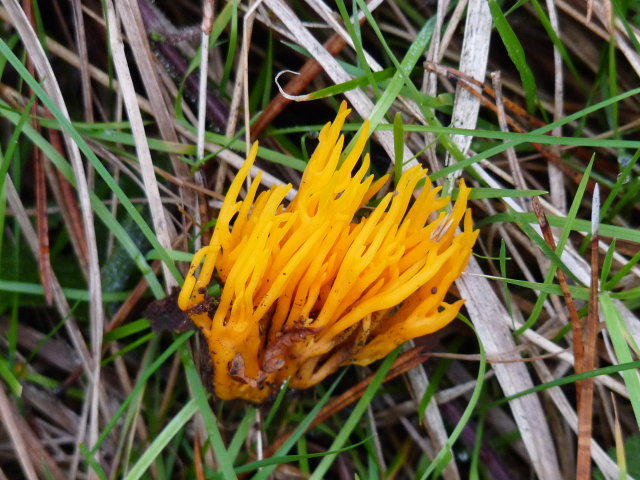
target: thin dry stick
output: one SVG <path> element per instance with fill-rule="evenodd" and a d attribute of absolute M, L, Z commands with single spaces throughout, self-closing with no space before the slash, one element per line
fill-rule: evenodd
<path fill-rule="evenodd" d="M 45 298 L 47 305 L 51 306 L 53 303 L 53 296 L 51 284 L 52 268 L 50 260 L 50 251 L 48 221 L 47 210 L 47 189 L 45 179 L 44 164 L 44 159 L 40 150 L 38 147 L 34 147 L 33 153 L 33 157 L 35 173 L 37 224 L 39 246 L 38 267 Z"/>
<path fill-rule="evenodd" d="M 441 414 L 434 396 L 426 406 L 423 415 L 422 423 L 428 434 L 432 442 L 433 451 L 437 452 L 445 448 L 448 437 Z M 411 387 L 411 393 L 417 404 L 424 395 L 429 385 L 429 378 L 422 363 L 406 373 L 406 377 Z M 444 480 L 455 480 L 461 478 L 455 461 L 450 461 L 442 473 Z M 405 343 L 403 349 L 408 350 L 415 347 L 415 343 L 412 339 Z M 428 457 L 434 459 L 435 455 Z"/>
<path fill-rule="evenodd" d="M 51 186 L 54 182 L 59 185 L 60 200 L 59 203 L 63 212 L 62 216 L 65 222 L 73 246 L 81 268 L 85 276 L 88 277 L 89 252 L 83 233 L 83 221 L 75 194 L 72 186 L 59 170 L 55 169 L 55 174 L 53 174 L 54 170 L 49 163 L 45 163 L 45 169 L 51 170 L 51 174 L 47 173 L 49 177 L 49 183 Z M 48 133 L 50 143 L 61 156 L 65 156 L 64 148 L 60 132 L 49 128 Z M 47 111 L 45 116 L 49 118 L 53 118 L 51 114 Z"/>
<path fill-rule="evenodd" d="M 504 102 L 502 94 L 501 81 L 501 75 L 499 71 L 491 73 L 491 77 L 495 94 L 495 99 L 498 116 L 498 120 L 501 132 L 509 132 L 504 107 Z M 508 148 L 506 151 L 507 158 L 516 188 L 522 190 L 526 190 L 526 185 L 514 148 Z"/>
<path fill-rule="evenodd" d="M 205 477 L 203 465 L 201 451 L 201 445 L 197 428 L 194 432 L 194 466 L 195 470 L 196 480 L 205 480 Z"/>
<path fill-rule="evenodd" d="M 242 41 L 239 61 L 235 79 L 228 121 L 226 126 L 225 135 L 230 138 L 234 136 L 236 128 L 239 108 L 241 100 L 244 98 L 243 104 L 244 108 L 245 137 L 246 151 L 248 153 L 250 149 L 249 100 L 248 97 L 248 58 L 250 47 L 250 39 L 257 8 L 263 0 L 255 0 L 244 15 Z M 215 191 L 221 191 L 227 174 L 227 164 L 221 163 L 216 176 Z"/>
<path fill-rule="evenodd" d="M 264 130 L 284 109 L 292 100 L 278 92 L 251 127 L 251 139 L 254 140 L 258 138 Z M 299 74 L 293 76 L 283 89 L 288 94 L 293 96 L 297 95 L 318 75 L 322 72 L 322 66 L 314 59 L 309 59 L 305 63 L 298 73 Z M 336 33 L 329 38 L 322 46 L 332 55 L 336 55 L 345 46 L 346 42 L 340 35 Z"/>
<path fill-rule="evenodd" d="M 575 433 L 578 431 L 576 414 L 560 387 L 553 387 L 547 390 L 547 393 L 554 403 L 563 419 Z M 598 443 L 594 441 L 591 446 L 591 453 L 595 462 L 604 475 L 606 479 L 622 478 L 626 477 L 620 477 L 620 471 L 617 465 Z M 541 381 L 548 383 L 558 378 L 552 375 L 545 363 L 541 362 L 534 362 L 534 367 L 537 371 Z"/>
<path fill-rule="evenodd" d="M 467 308 L 478 330 L 478 334 L 488 353 L 509 349 L 514 342 L 507 325 L 510 320 L 506 311 L 486 280 L 468 275 L 464 275 L 455 282 L 461 292 L 467 299 Z M 560 474 L 549 430 L 538 397 L 531 396 L 518 399 L 509 403 L 512 409 L 535 470 L 541 478 L 559 478 Z M 469 2 L 461 69 L 475 78 L 483 78 L 485 74 L 491 28 L 491 16 L 486 2 L 473 0 Z M 469 128 L 475 127 L 480 104 L 476 95 L 469 95 L 466 90 L 458 89 L 454 109 L 453 125 Z M 506 395 L 532 385 L 531 378 L 525 368 L 518 364 L 494 365 L 500 384 Z M 452 137 L 463 152 L 467 152 L 471 137 Z M 475 260 L 471 258 L 467 267 L 468 272 L 481 273 L 481 269 Z M 477 86 L 471 86 L 470 90 L 475 90 Z M 473 92 L 481 97 L 480 92 Z"/>
<path fill-rule="evenodd" d="M 500 129 L 505 132 L 509 132 L 504 107 L 500 72 L 495 72 L 491 74 L 495 98 L 495 105 L 497 112 Z M 515 186 L 521 190 L 527 190 L 527 185 L 523 173 L 515 153 L 515 149 L 512 147 L 506 150 L 508 161 L 512 174 Z M 541 251 L 536 249 L 534 255 L 542 271 L 547 270 L 550 262 Z M 556 296 L 551 296 L 551 303 L 555 306 L 555 311 L 559 312 L 563 310 Z M 522 199 L 521 204 L 524 210 L 529 210 L 527 199 Z"/>
<path fill-rule="evenodd" d="M 573 346 L 575 361 L 575 367 L 576 373 L 582 373 L 583 355 L 584 350 L 583 345 L 582 328 L 574 302 L 570 293 L 564 272 L 558 267 L 556 273 L 567 307 L 572 324 L 573 336 Z M 556 243 L 541 203 L 537 197 L 532 197 L 532 204 L 533 211 L 537 218 L 545 241 L 552 250 L 556 251 Z M 577 394 L 579 397 L 579 384 L 577 384 Z"/>
<path fill-rule="evenodd" d="M 245 134 L 246 152 L 250 152 L 250 117 L 249 96 L 248 59 L 250 47 L 250 42 L 257 9 L 263 0 L 255 0 L 244 16 L 243 25 L 243 43 L 241 59 L 242 81 L 242 85 L 243 97 Z M 247 177 L 247 186 L 249 185 L 250 179 Z"/>
<path fill-rule="evenodd" d="M 167 141 L 177 143 L 178 139 L 175 130 L 174 119 L 162 94 L 163 90 L 155 68 L 154 58 L 150 48 L 140 8 L 141 2 L 134 0 L 116 0 L 121 14 L 121 19 L 129 41 L 135 61 L 144 79 L 145 88 L 150 101 L 150 105 L 162 138 Z M 185 178 L 190 178 L 189 170 L 186 164 L 175 155 L 170 155 L 172 167 L 177 176 Z"/>
<path fill-rule="evenodd" d="M 591 246 L 591 266 L 592 272 L 589 302 L 589 311 L 587 320 L 582 371 L 587 372 L 595 369 L 597 357 L 596 342 L 599 321 L 598 304 L 599 274 L 599 253 L 598 248 L 600 204 L 599 186 L 596 184 L 593 196 L 591 222 L 592 231 Z M 592 377 L 581 381 L 581 393 L 578 399 L 578 438 L 577 479 L 591 479 L 591 448 L 593 401 L 593 391 L 594 383 Z"/>
<path fill-rule="evenodd" d="M 36 223 L 38 235 L 39 248 L 38 259 L 38 269 L 45 299 L 50 307 L 53 303 L 53 296 L 51 283 L 52 269 L 50 258 L 49 243 L 48 217 L 46 212 L 47 208 L 47 189 L 45 180 L 44 161 L 41 150 L 37 146 L 33 146 L 33 162 L 35 175 L 36 205 Z M 32 7 L 32 0 L 23 0 L 23 5 L 25 12 L 32 26 L 36 24 Z M 35 101 L 31 107 L 32 117 L 31 121 L 33 129 L 40 133 L 40 123 L 36 116 L 39 102 Z M 35 69 L 31 60 L 27 57 L 27 68 L 30 74 L 35 78 Z M 33 96 L 33 91 L 29 88 L 29 96 Z"/>

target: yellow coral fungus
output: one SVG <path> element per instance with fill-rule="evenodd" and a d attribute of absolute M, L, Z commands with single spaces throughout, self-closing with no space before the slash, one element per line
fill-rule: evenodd
<path fill-rule="evenodd" d="M 461 180 L 458 199 L 448 213 L 442 211 L 450 202 L 449 197 L 440 198 L 421 167 L 410 168 L 402 175 L 394 192 L 386 194 L 365 218 L 356 215 L 387 181 L 386 176 L 376 181 L 369 174 L 369 155 L 365 155 L 358 167 L 368 134 L 367 121 L 349 154 L 342 160 L 344 137 L 340 132 L 349 111 L 343 101 L 335 121 L 324 126 L 319 135 L 319 144 L 306 167 L 297 196 L 288 206 L 283 202 L 291 186 L 276 186 L 257 195 L 260 175 L 253 179 L 244 201 L 237 198 L 257 154 L 255 143 L 226 195 L 209 245 L 196 252 L 178 302 L 206 337 L 212 360 L 216 395 L 223 399 L 240 398 L 259 403 L 289 378 L 291 388 L 305 388 L 315 385 L 344 364 L 365 365 L 383 357 L 403 342 L 438 330 L 455 318 L 463 300 L 450 304 L 443 300 L 449 287 L 465 268 L 477 235 L 466 207 L 469 190 Z M 210 299 L 206 293 L 215 271 L 222 289 L 219 299 Z M 426 182 L 414 203 L 410 201 L 421 179 Z M 460 221 L 463 231 L 455 235 Z"/>

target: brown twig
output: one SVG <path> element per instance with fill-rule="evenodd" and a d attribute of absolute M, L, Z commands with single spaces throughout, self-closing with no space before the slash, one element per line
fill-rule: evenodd
<path fill-rule="evenodd" d="M 60 171 L 56 169 L 56 175 L 62 202 L 61 208 L 65 213 L 64 217 L 68 219 L 67 225 L 72 243 L 76 252 L 79 264 L 84 272 L 88 272 L 89 254 L 85 236 L 83 222 L 75 192 L 73 187 Z M 52 146 L 61 156 L 65 156 L 65 151 L 60 132 L 54 129 L 48 129 L 48 136 Z M 48 110 L 45 115 L 48 118 L 54 119 Z"/>
<path fill-rule="evenodd" d="M 576 374 L 583 371 L 583 346 L 582 329 L 575 305 L 569 291 L 564 272 L 560 268 L 556 268 L 556 272 L 565 300 L 572 324 L 574 349 L 575 367 Z M 556 250 L 555 240 L 541 203 L 537 197 L 533 197 L 531 200 L 532 209 L 537 219 L 545 241 L 552 250 Z M 506 115 L 504 108 L 506 105 L 502 93 L 499 71 L 491 75 L 494 86 L 493 95 L 496 101 L 495 106 L 500 126 L 502 131 L 508 131 Z M 523 190 L 526 189 L 526 184 L 516 157 L 513 148 L 507 149 L 507 155 L 516 187 Z M 579 401 L 581 391 L 581 383 L 576 383 L 576 395 Z"/>
<path fill-rule="evenodd" d="M 599 321 L 598 304 L 599 274 L 599 251 L 598 247 L 599 237 L 599 223 L 600 205 L 599 190 L 596 183 L 592 205 L 591 271 L 591 282 L 589 302 L 589 311 L 587 317 L 584 347 L 584 355 L 582 368 L 583 372 L 591 371 L 596 368 L 597 353 L 596 348 L 596 341 Z M 592 377 L 580 381 L 581 389 L 581 394 L 578 400 L 578 431 L 577 472 L 576 479 L 591 479 L 591 443 L 593 415 L 593 396 L 594 382 Z"/>
<path fill-rule="evenodd" d="M 201 445 L 197 427 L 194 431 L 194 463 L 195 475 L 197 480 L 204 480 L 205 477 L 202 458 L 201 451 Z"/>
<path fill-rule="evenodd" d="M 38 269 L 45 299 L 50 307 L 53 303 L 52 268 L 50 258 L 48 219 L 47 212 L 47 194 L 42 154 L 39 148 L 34 145 L 33 150 L 33 163 L 35 182 L 36 210 L 36 222 L 38 241 Z M 23 9 L 33 27 L 35 23 L 31 0 L 23 0 Z M 36 100 L 31 107 L 32 118 L 31 122 L 34 129 L 40 134 L 40 124 L 36 116 L 38 102 Z M 35 77 L 35 69 L 31 60 L 27 58 L 27 68 L 31 76 Z M 34 95 L 33 91 L 29 88 L 29 97 Z"/>

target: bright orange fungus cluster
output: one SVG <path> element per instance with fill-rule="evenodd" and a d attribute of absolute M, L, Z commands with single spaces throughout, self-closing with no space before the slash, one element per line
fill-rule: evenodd
<path fill-rule="evenodd" d="M 215 393 L 221 398 L 261 402 L 289 378 L 290 387 L 300 389 L 313 386 L 345 364 L 366 365 L 387 355 L 402 342 L 440 330 L 457 315 L 463 300 L 450 304 L 444 301 L 448 288 L 465 268 L 478 232 L 473 230 L 470 211 L 465 209 L 469 190 L 461 180 L 457 202 L 445 213 L 451 199 L 438 197 L 440 187 L 434 188 L 419 165 L 405 171 L 393 192 L 384 195 L 374 208 L 364 208 L 388 180 L 386 176 L 376 181 L 367 173 L 370 165 L 368 153 L 359 164 L 369 131 L 366 121 L 350 153 L 342 159 L 344 136 L 340 132 L 349 111 L 343 102 L 334 122 L 326 124 L 320 133 L 318 145 L 303 174 L 299 190 L 288 206 L 284 200 L 292 185 L 275 186 L 257 195 L 261 176 L 255 176 L 243 201 L 237 198 L 257 154 L 255 143 L 226 195 L 209 245 L 196 252 L 178 301 L 207 339 L 213 366 Z M 219 298 L 210 298 L 207 293 L 214 274 L 222 289 Z M 413 203 L 412 197 L 422 179 L 425 183 Z"/>

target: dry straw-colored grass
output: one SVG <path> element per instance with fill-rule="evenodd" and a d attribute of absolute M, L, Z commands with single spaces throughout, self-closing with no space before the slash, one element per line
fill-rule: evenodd
<path fill-rule="evenodd" d="M 636 372 L 640 329 L 637 136 L 640 57 L 636 7 L 609 0 L 529 2 L 515 5 L 473 0 L 427 2 L 379 1 L 335 2 L 267 0 L 218 2 L 127 0 L 44 2 L 2 0 L 0 7 L 0 351 L 0 478 L 236 478 L 246 470 L 257 478 L 427 478 L 439 474 L 444 478 L 621 478 L 637 474 L 640 383 Z M 343 98 L 354 110 L 348 120 L 355 131 L 369 118 L 372 171 L 377 177 L 422 164 L 446 192 L 462 177 L 477 190 L 470 203 L 481 230 L 475 253 L 449 297 L 465 299 L 463 317 L 440 332 L 407 343 L 398 359 L 365 368 L 349 368 L 334 392 L 335 376 L 310 390 L 284 393 L 259 407 L 218 400 L 212 392 L 208 348 L 176 307 L 175 292 L 193 252 L 207 243 L 224 196 L 254 138 L 262 146 L 250 178 L 261 172 L 261 189 L 292 182 L 286 200 L 292 200 L 320 126 L 333 118 Z M 300 456 L 256 465 L 251 462 L 289 453 Z M 309 455 L 356 445 L 350 450 L 318 458 Z M 355 10 L 358 21 L 344 22 Z"/>

